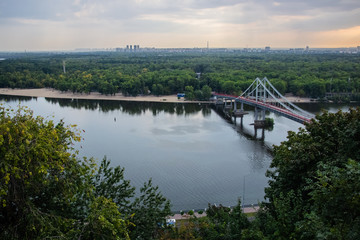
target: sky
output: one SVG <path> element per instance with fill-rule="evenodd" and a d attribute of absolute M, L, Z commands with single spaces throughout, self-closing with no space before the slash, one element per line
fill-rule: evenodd
<path fill-rule="evenodd" d="M 210 48 L 224 47 L 229 48 L 263 48 L 267 46 L 274 48 L 284 48 L 301 47 L 320 48 L 355 47 L 360 45 L 360 0 L 197 0 L 0 0 L 0 51 L 25 51 L 72 50 L 78 48 L 123 48 L 127 45 L 140 45 L 140 47 L 172 48 L 181 48 L 206 47 L 208 41 Z"/>

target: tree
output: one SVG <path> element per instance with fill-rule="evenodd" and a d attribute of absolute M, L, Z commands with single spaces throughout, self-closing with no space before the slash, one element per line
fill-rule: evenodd
<path fill-rule="evenodd" d="M 204 85 L 202 88 L 202 94 L 203 100 L 204 100 L 208 101 L 210 98 L 212 94 L 212 90 L 208 85 Z"/>
<path fill-rule="evenodd" d="M 110 162 L 105 156 L 103 159 L 97 172 L 92 180 L 92 183 L 94 187 L 94 193 L 97 198 L 103 196 L 107 198 L 112 200 L 117 206 L 122 213 L 126 213 L 131 214 L 130 207 L 130 198 L 134 197 L 135 187 L 130 186 L 130 181 L 124 179 L 124 173 L 125 169 L 118 166 L 114 168 L 110 167 Z"/>
<path fill-rule="evenodd" d="M 194 92 L 194 96 L 196 100 L 203 100 L 203 94 L 201 90 L 195 90 Z"/>
<path fill-rule="evenodd" d="M 225 207 L 221 205 L 217 206 L 208 204 L 210 205 L 206 211 L 207 217 L 203 219 L 199 220 L 198 225 L 194 230 L 199 232 L 192 235 L 199 235 L 205 239 L 241 239 L 244 230 L 250 226 L 250 222 L 248 220 L 246 215 L 242 211 L 240 198 L 237 204 L 234 208 Z"/>
<path fill-rule="evenodd" d="M 75 211 L 68 211 L 78 194 L 84 191 L 86 184 L 82 179 L 82 175 L 87 173 L 88 169 L 86 165 L 78 162 L 74 154 L 69 153 L 71 142 L 80 140 L 79 135 L 72 131 L 61 122 L 55 125 L 52 121 L 46 121 L 41 117 L 34 117 L 30 111 L 21 108 L 17 111 L 9 110 L 1 106 L 0 111 L 0 179 L 1 183 L 0 198 L 1 203 L 0 210 L 1 239 L 16 239 L 21 237 L 32 238 L 49 235 L 64 235 L 70 227 L 76 220 L 69 216 Z"/>
<path fill-rule="evenodd" d="M 145 182 L 143 186 L 140 190 L 140 196 L 135 199 L 131 207 L 133 214 L 131 221 L 135 224 L 133 228 L 131 228 L 131 235 L 133 239 L 155 239 L 161 226 L 165 226 L 165 218 L 171 214 L 170 206 L 170 202 L 158 191 L 158 187 L 154 187 L 151 178 L 146 184 Z"/>
<path fill-rule="evenodd" d="M 310 213 L 307 214 L 303 224 L 307 231 L 311 232 L 316 236 L 320 236 L 327 239 L 358 239 L 360 235 L 360 162 L 352 160 L 348 160 L 347 164 L 342 168 L 336 167 L 332 167 L 325 163 L 320 165 L 317 174 L 318 182 L 312 186 L 310 196 L 314 203 Z"/>
<path fill-rule="evenodd" d="M 164 90 L 163 85 L 161 84 L 153 84 L 152 87 L 152 94 L 155 95 L 162 95 Z"/>
<path fill-rule="evenodd" d="M 86 223 L 83 228 L 79 238 L 90 239 L 129 239 L 129 233 L 127 229 L 130 224 L 128 221 L 124 220 L 118 209 L 118 206 L 112 201 L 102 196 L 95 199 L 90 205 L 89 213 L 86 219 Z"/>
<path fill-rule="evenodd" d="M 186 86 L 185 89 L 185 98 L 188 100 L 193 100 L 195 99 L 194 88 L 191 86 Z"/>
<path fill-rule="evenodd" d="M 285 94 L 287 89 L 287 85 L 285 81 L 277 79 L 273 80 L 275 81 L 272 81 L 273 86 L 282 94 Z"/>
<path fill-rule="evenodd" d="M 52 120 L 48 121 L 41 117 L 35 117 L 29 109 L 21 108 L 17 111 L 6 109 L 0 106 L 0 239 L 36 239 L 51 238 L 74 239 L 129 239 L 129 228 L 133 238 L 150 239 L 156 235 L 160 223 L 164 223 L 166 216 L 170 214 L 170 202 L 158 191 L 158 187 L 154 187 L 151 180 L 140 189 L 140 196 L 131 201 L 135 188 L 130 185 L 130 181 L 124 179 L 124 169 L 119 166 L 112 168 L 105 156 L 98 170 L 92 159 L 78 159 L 77 153 L 72 147 L 73 141 L 80 141 L 79 131 L 72 126 L 65 126 L 61 120 L 57 125 Z"/>
<path fill-rule="evenodd" d="M 131 238 L 148 239 L 154 238 L 161 226 L 165 224 L 165 217 L 171 214 L 170 207 L 170 203 L 159 191 L 157 186 L 153 186 L 151 179 L 141 187 L 139 196 L 131 201 L 135 193 L 135 188 L 131 186 L 130 181 L 124 179 L 124 169 L 119 166 L 114 168 L 110 166 L 110 161 L 105 157 L 104 157 L 97 172 L 92 179 L 92 183 L 95 187 L 94 191 L 95 197 L 99 198 L 104 197 L 113 201 L 116 205 L 119 212 L 122 213 L 121 217 L 126 220 L 131 230 Z"/>
<path fill-rule="evenodd" d="M 224 83 L 223 81 L 221 88 L 224 93 L 231 94 L 235 91 L 235 83 L 232 81 L 225 81 Z"/>
<path fill-rule="evenodd" d="M 316 238 L 325 229 L 339 233 L 346 238 L 352 234 L 359 238 L 359 232 L 353 231 L 352 222 L 358 223 L 359 217 L 348 213 L 350 211 L 356 213 L 360 212 L 359 205 L 356 201 L 351 204 L 352 209 L 340 206 L 338 212 L 334 207 L 334 200 L 338 203 L 348 203 L 352 199 L 359 199 L 355 196 L 349 198 L 348 192 L 358 192 L 358 185 L 350 183 L 358 180 L 358 173 L 356 169 L 356 164 L 349 164 L 349 158 L 356 163 L 360 162 L 360 108 L 344 112 L 340 111 L 334 114 L 325 112 L 297 133 L 289 132 L 288 139 L 279 146 L 274 147 L 274 158 L 271 165 L 272 171 L 268 171 L 267 175 L 271 178 L 269 186 L 265 191 L 270 203 L 265 203 L 265 208 L 273 220 L 274 225 L 272 236 L 276 233 L 278 239 L 301 238 Z M 313 232 L 313 226 L 308 223 L 315 219 L 323 228 Z M 341 192 L 331 185 L 339 186 L 343 183 L 346 187 Z M 328 218 L 336 215 L 335 219 Z M 347 211 L 340 211 L 343 207 Z M 341 235 L 332 235 L 336 237 Z"/>

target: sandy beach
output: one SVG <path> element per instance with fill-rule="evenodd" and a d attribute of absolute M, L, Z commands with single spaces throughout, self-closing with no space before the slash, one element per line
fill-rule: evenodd
<path fill-rule="evenodd" d="M 0 88 L 0 95 L 24 96 L 33 97 L 61 98 L 66 99 L 73 99 L 112 100 L 128 101 L 151 102 L 159 102 L 182 103 L 209 103 L 209 101 L 187 101 L 183 99 L 185 98 L 178 99 L 176 94 L 170 95 L 158 96 L 150 95 L 131 97 L 133 96 L 125 96 L 120 93 L 113 95 L 103 95 L 96 92 L 92 92 L 89 94 L 82 93 L 62 92 L 61 91 L 49 88 L 29 89 L 18 89 L 4 88 Z M 289 95 L 286 95 L 286 98 L 291 102 L 311 102 L 309 98 L 302 98 Z"/>
<path fill-rule="evenodd" d="M 195 101 L 187 101 L 183 99 L 185 98 L 178 99 L 176 95 L 152 96 L 154 95 L 138 96 L 134 97 L 130 96 L 125 96 L 120 93 L 113 95 L 103 95 L 94 91 L 89 94 L 82 93 L 63 92 L 53 89 L 48 88 L 32 89 L 18 89 L 4 88 L 0 88 L 0 95 L 24 96 L 35 97 L 59 98 L 66 99 L 71 99 L 106 100 L 113 100 L 128 101 L 151 102 L 155 102 L 188 103 L 192 103 Z"/>

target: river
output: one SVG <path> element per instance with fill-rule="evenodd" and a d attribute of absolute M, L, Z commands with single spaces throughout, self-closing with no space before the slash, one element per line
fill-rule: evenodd
<path fill-rule="evenodd" d="M 0 102 L 15 109 L 19 105 L 27 106 L 34 111 L 34 115 L 40 115 L 56 121 L 62 119 L 68 124 L 77 124 L 79 128 L 84 130 L 82 136 L 84 140 L 75 146 L 79 151 L 80 156 L 94 157 L 98 163 L 106 155 L 111 161 L 112 166 L 118 166 L 125 167 L 125 176 L 138 189 L 151 177 L 154 184 L 159 186 L 161 193 L 172 201 L 172 211 L 207 208 L 208 203 L 232 206 L 236 204 L 238 197 L 247 205 L 254 204 L 264 200 L 264 189 L 267 185 L 268 178 L 264 177 L 272 159 L 271 150 L 273 144 L 277 145 L 286 140 L 287 131 L 297 131 L 301 124 L 271 113 L 267 116 L 274 118 L 275 124 L 272 131 L 266 131 L 264 140 L 259 139 L 262 131 L 258 130 L 257 138 L 254 138 L 254 128 L 250 125 L 253 120 L 253 110 L 249 108 L 249 115 L 245 115 L 242 129 L 238 120 L 236 124 L 223 118 L 216 110 L 208 105 L 165 103 L 143 103 L 112 101 L 86 100 L 75 100 L 41 98 L 0 96 Z M 313 113 L 319 113 L 323 108 L 335 113 L 338 109 L 347 110 L 349 105 L 338 105 L 312 103 L 299 106 Z"/>

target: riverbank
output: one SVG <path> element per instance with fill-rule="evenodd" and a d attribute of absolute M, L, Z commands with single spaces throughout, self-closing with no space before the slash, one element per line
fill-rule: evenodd
<path fill-rule="evenodd" d="M 193 216 L 186 213 L 183 214 L 177 213 L 167 217 L 172 219 L 179 220 L 188 219 L 192 217 Z M 250 213 L 256 213 L 259 209 L 261 207 L 257 206 L 253 206 L 251 207 L 247 207 L 243 208 L 243 211 L 245 214 Z M 204 217 L 207 216 L 205 211 L 200 213 L 195 211 L 193 215 L 194 216 L 198 218 Z"/>
<path fill-rule="evenodd" d="M 178 99 L 177 95 L 172 95 L 156 96 L 152 95 L 136 96 L 137 97 L 129 96 L 125 96 L 120 93 L 113 95 L 104 95 L 97 92 L 92 92 L 88 94 L 83 93 L 61 92 L 61 91 L 49 88 L 29 89 L 18 89 L 4 88 L 0 88 L 0 95 L 24 96 L 33 97 L 59 98 L 64 99 L 76 99 L 99 100 L 112 100 L 127 101 L 150 102 L 159 102 L 182 103 L 211 103 L 208 101 L 188 101 L 183 98 Z M 303 98 L 297 97 L 290 95 L 286 95 L 286 97 L 290 102 L 303 103 L 310 103 L 312 99 L 308 98 Z"/>
<path fill-rule="evenodd" d="M 18 89 L 4 88 L 0 88 L 0 95 L 22 96 L 33 97 L 59 98 L 64 99 L 76 99 L 99 100 L 112 100 L 127 101 L 150 102 L 159 102 L 182 103 L 210 103 L 207 101 L 188 101 L 183 98 L 178 99 L 177 95 L 172 95 L 156 96 L 152 95 L 136 96 L 137 97 L 129 96 L 125 96 L 120 93 L 113 95 L 104 95 L 97 92 L 92 92 L 88 94 L 82 93 L 63 92 L 53 89 L 48 88 L 30 89 Z"/>

